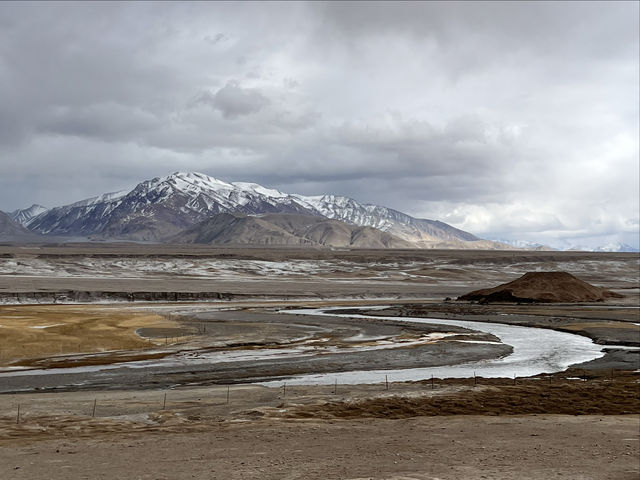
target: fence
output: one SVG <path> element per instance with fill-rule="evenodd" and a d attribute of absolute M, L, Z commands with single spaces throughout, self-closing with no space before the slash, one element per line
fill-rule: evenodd
<path fill-rule="evenodd" d="M 142 416 L 167 411 L 182 412 L 218 416 L 225 416 L 243 411 L 256 411 L 267 407 L 280 408 L 288 405 L 309 404 L 320 401 L 355 401 L 389 396 L 412 397 L 438 395 L 461 390 L 471 390 L 479 387 L 500 385 L 504 386 L 530 384 L 551 384 L 559 381 L 554 375 L 518 378 L 515 374 L 512 379 L 492 379 L 479 377 L 474 373 L 467 379 L 438 379 L 433 377 L 419 382 L 394 382 L 386 375 L 380 379 L 380 383 L 363 385 L 341 384 L 337 380 L 319 385 L 294 385 L 284 382 L 278 387 L 266 387 L 261 384 L 243 384 L 181 387 L 173 389 L 118 391 L 83 391 L 48 393 L 8 394 L 0 396 L 0 407 L 4 413 L 0 418 L 8 419 L 14 418 L 16 424 L 28 423 L 31 418 L 74 416 L 108 418 L 136 421 L 145 421 Z M 586 382 L 590 379 L 583 370 L 581 375 L 566 378 L 562 380 Z M 614 370 L 606 380 L 610 382 L 614 380 Z"/>

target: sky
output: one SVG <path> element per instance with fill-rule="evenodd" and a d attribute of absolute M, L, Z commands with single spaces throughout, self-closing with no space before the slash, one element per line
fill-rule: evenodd
<path fill-rule="evenodd" d="M 131 188 L 141 181 L 180 171 L 197 171 L 228 181 L 250 181 L 290 193 L 347 195 L 361 202 L 388 206 L 418 217 L 440 220 L 484 238 L 538 242 L 557 247 L 591 246 L 620 241 L 638 248 L 639 208 L 639 2 L 501 2 L 354 2 L 264 2 L 0 3 L 0 210 L 9 211 L 37 203 L 51 208 L 103 193 Z"/>

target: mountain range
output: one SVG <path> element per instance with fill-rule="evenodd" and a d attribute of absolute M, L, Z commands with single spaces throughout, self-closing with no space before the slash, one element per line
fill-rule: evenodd
<path fill-rule="evenodd" d="M 624 252 L 629 253 L 634 253 L 639 251 L 638 249 L 628 244 L 620 242 L 611 242 L 594 248 L 583 245 L 572 245 L 572 244 L 561 246 L 555 248 L 544 244 L 523 240 L 496 239 L 497 242 L 509 245 L 518 249 L 545 251 L 586 251 L 599 252 L 620 253 Z"/>
<path fill-rule="evenodd" d="M 0 212 L 0 242 L 61 242 L 73 240 L 133 241 L 179 243 L 286 245 L 296 245 L 365 248 L 434 248 L 554 250 L 547 246 L 524 241 L 484 240 L 439 221 L 415 218 L 402 212 L 381 206 L 360 203 L 351 198 L 333 195 L 307 196 L 285 193 L 253 183 L 238 182 L 230 183 L 199 173 L 177 173 L 141 182 L 132 190 L 104 194 L 67 205 L 48 209 L 38 204 L 8 213 Z M 608 244 L 593 251 L 638 251 L 626 244 Z M 576 247 L 571 250 L 592 250 Z"/>
<path fill-rule="evenodd" d="M 501 243 L 485 240 L 436 220 L 420 219 L 386 207 L 359 203 L 351 198 L 333 195 L 307 196 L 285 193 L 253 183 L 238 182 L 230 183 L 199 173 L 176 172 L 170 175 L 141 182 L 133 190 L 100 195 L 68 205 L 47 209 L 38 205 L 12 212 L 10 216 L 14 223 L 27 229 L 25 235 L 86 238 L 105 241 L 114 240 L 184 243 L 244 243 L 298 245 L 318 245 L 375 248 L 450 248 L 498 249 L 513 248 Z"/>

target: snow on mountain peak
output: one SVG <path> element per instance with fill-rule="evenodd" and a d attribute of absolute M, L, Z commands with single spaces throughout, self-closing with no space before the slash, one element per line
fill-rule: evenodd
<path fill-rule="evenodd" d="M 130 191 L 120 191 L 116 192 L 112 192 L 93 197 L 76 202 L 70 205 L 70 207 L 78 207 L 96 205 L 96 204 L 113 202 L 127 195 Z"/>
<path fill-rule="evenodd" d="M 233 185 L 213 177 L 201 173 L 193 172 L 175 172 L 167 176 L 159 178 L 155 183 L 157 185 L 165 183 L 171 184 L 176 189 L 184 191 L 191 191 L 195 189 L 216 190 L 226 190 L 233 189 Z"/>
<path fill-rule="evenodd" d="M 249 191 L 254 192 L 260 195 L 271 198 L 284 198 L 290 196 L 275 189 L 267 188 L 255 183 L 239 182 L 233 182 L 232 185 L 243 191 Z"/>
<path fill-rule="evenodd" d="M 47 211 L 47 208 L 37 204 L 33 204 L 29 208 L 16 210 L 10 213 L 10 217 L 15 221 L 25 226 L 34 218 L 42 213 Z"/>
<path fill-rule="evenodd" d="M 611 242 L 593 249 L 593 251 L 598 252 L 636 252 L 639 250 L 630 245 L 620 242 Z"/>

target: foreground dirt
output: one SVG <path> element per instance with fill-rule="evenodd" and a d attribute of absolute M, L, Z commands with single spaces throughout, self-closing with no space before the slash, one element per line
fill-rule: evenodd
<path fill-rule="evenodd" d="M 534 379 L 492 379 L 431 381 L 372 385 L 314 386 L 300 386 L 284 389 L 249 386 L 185 388 L 163 391 L 73 392 L 0 396 L 0 478 L 7 479 L 192 479 L 460 479 L 564 478 L 575 479 L 636 479 L 640 473 L 640 403 L 638 374 L 618 372 L 614 379 L 588 374 L 583 378 L 567 379 L 562 374 Z M 23 407 L 19 422 L 15 413 L 18 402 Z"/>
<path fill-rule="evenodd" d="M 376 418 L 332 421 L 300 420 L 265 420 L 242 423 L 224 422 L 189 431 L 160 430 L 143 433 L 107 433 L 84 437 L 73 436 L 32 443 L 16 442 L 0 449 L 0 477 L 4 479 L 184 479 L 421 479 L 573 479 L 636 479 L 640 473 L 638 441 L 639 420 L 637 416 L 585 416 L 543 415 L 497 417 L 477 416 L 427 417 L 393 420 Z"/>

